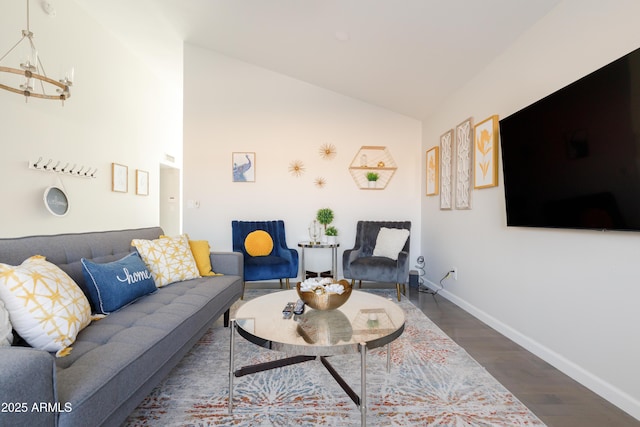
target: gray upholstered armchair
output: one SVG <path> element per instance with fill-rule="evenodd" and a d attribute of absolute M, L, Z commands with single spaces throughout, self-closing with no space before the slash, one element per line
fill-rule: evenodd
<path fill-rule="evenodd" d="M 401 300 L 401 292 L 405 294 L 409 271 L 409 254 L 411 221 L 396 222 L 386 221 L 358 221 L 355 244 L 353 249 L 345 250 L 343 254 L 343 274 L 346 279 L 351 279 L 352 287 L 358 279 L 360 288 L 363 280 L 396 283 L 397 299 Z"/>

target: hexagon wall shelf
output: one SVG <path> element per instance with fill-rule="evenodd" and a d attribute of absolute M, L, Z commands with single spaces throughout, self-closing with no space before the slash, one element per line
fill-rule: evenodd
<path fill-rule="evenodd" d="M 362 146 L 356 154 L 349 167 L 349 170 L 356 184 L 360 189 L 367 190 L 381 190 L 385 189 L 395 172 L 397 167 L 393 158 L 386 146 Z M 370 186 L 366 176 L 370 172 L 377 172 L 379 177 L 374 188 Z"/>

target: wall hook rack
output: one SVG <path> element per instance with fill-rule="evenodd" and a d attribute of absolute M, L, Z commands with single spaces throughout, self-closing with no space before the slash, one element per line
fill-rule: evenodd
<path fill-rule="evenodd" d="M 29 161 L 28 165 L 29 169 L 58 173 L 70 176 L 85 178 L 96 178 L 97 176 L 98 169 L 90 166 L 86 167 L 82 165 L 78 167 L 78 164 L 69 162 L 64 163 L 61 161 L 54 161 L 52 158 L 46 161 L 40 156 L 37 161 Z"/>

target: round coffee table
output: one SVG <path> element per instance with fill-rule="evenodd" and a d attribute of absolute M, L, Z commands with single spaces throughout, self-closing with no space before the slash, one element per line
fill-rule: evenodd
<path fill-rule="evenodd" d="M 337 310 L 319 311 L 306 307 L 304 314 L 287 319 L 283 318 L 282 311 L 288 302 L 298 301 L 297 291 L 292 290 L 275 292 L 251 300 L 240 307 L 231 323 L 230 346 L 229 392 L 229 414 L 233 409 L 233 378 L 312 360 L 319 359 L 333 377 L 359 408 L 361 413 L 361 424 L 366 426 L 366 355 L 368 350 L 387 345 L 387 373 L 390 369 L 390 343 L 403 334 L 405 323 L 405 314 L 398 304 L 389 299 L 366 292 L 353 291 L 348 301 Z M 262 347 L 286 353 L 289 357 L 270 362 L 240 368 L 236 370 L 234 364 L 235 331 L 247 340 Z M 357 354 L 361 355 L 361 391 L 359 397 L 330 364 L 328 357 L 341 354 Z"/>

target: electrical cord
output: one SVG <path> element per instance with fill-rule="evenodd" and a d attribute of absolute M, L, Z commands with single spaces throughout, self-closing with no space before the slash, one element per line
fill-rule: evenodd
<path fill-rule="evenodd" d="M 439 282 L 440 288 L 436 290 L 435 291 L 426 286 L 423 288 L 419 288 L 419 292 L 422 292 L 430 294 L 434 296 L 438 294 L 443 288 L 444 290 L 444 283 L 443 285 L 444 280 L 445 280 L 450 277 L 450 275 L 454 273 L 454 272 L 455 271 L 451 270 L 447 272 L 445 276 L 441 278 Z"/>

